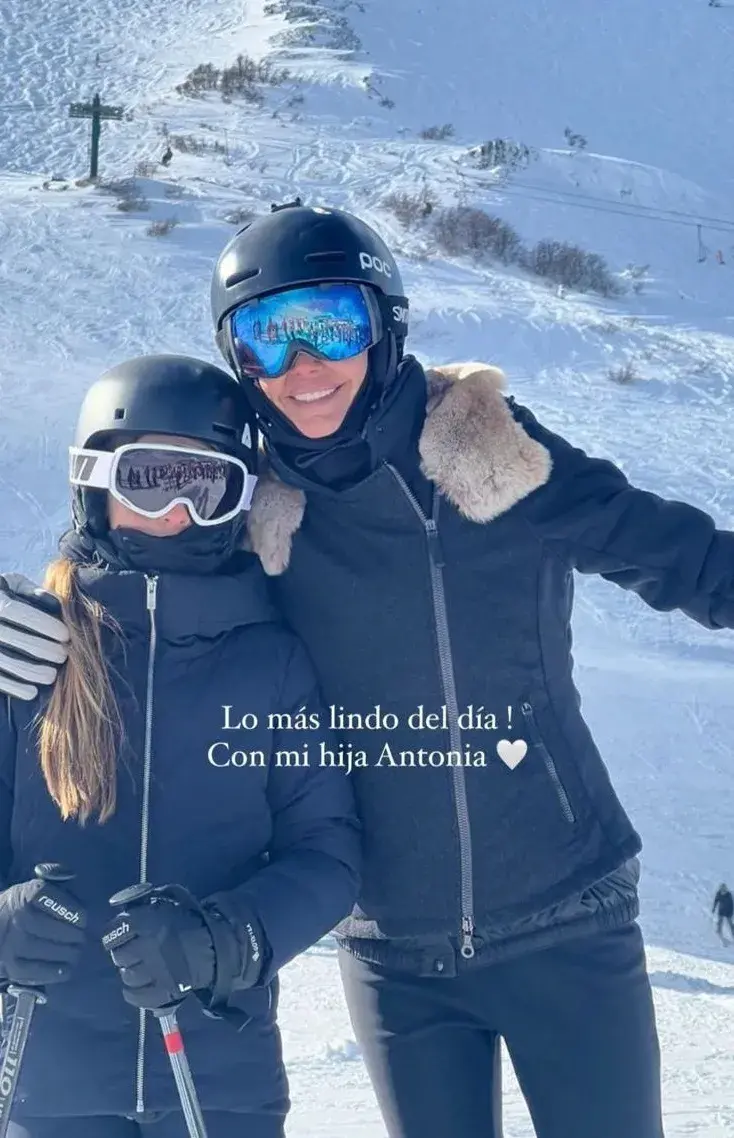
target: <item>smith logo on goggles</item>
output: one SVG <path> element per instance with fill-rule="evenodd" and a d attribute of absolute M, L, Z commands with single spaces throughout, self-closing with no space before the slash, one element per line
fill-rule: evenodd
<path fill-rule="evenodd" d="M 177 504 L 185 505 L 193 521 L 200 526 L 221 525 L 249 507 L 257 478 L 250 474 L 241 460 L 218 452 L 170 445 L 131 443 L 110 452 L 70 447 L 70 484 L 106 490 L 119 502 L 139 515 L 152 519 L 162 517 Z"/>
<path fill-rule="evenodd" d="M 250 377 L 265 380 L 278 378 L 287 372 L 299 351 L 334 363 L 353 358 L 377 344 L 382 337 L 385 324 L 382 307 L 376 293 L 371 289 L 354 283 L 336 282 L 290 289 L 246 302 L 234 311 L 230 319 L 229 328 L 232 351 L 240 369 Z M 405 314 L 406 320 L 398 321 L 392 304 L 389 310 L 389 322 L 407 323 L 407 302 L 402 298 L 391 298 L 402 300 L 400 315 Z"/>

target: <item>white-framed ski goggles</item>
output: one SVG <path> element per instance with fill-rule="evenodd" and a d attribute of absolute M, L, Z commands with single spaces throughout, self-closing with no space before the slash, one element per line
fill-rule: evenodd
<path fill-rule="evenodd" d="M 70 446 L 69 478 L 71 485 L 106 490 L 120 503 L 141 516 L 152 519 L 163 517 L 177 504 L 184 504 L 195 524 L 203 526 L 219 525 L 249 509 L 257 477 L 251 474 L 240 459 L 216 451 L 164 444 L 129 443 L 121 446 L 111 452 Z"/>

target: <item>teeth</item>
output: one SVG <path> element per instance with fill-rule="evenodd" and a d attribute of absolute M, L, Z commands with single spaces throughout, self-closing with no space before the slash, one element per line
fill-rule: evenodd
<path fill-rule="evenodd" d="M 292 396 L 296 401 L 309 403 L 323 399 L 333 394 L 336 388 L 333 388 L 320 391 L 306 393 Z"/>

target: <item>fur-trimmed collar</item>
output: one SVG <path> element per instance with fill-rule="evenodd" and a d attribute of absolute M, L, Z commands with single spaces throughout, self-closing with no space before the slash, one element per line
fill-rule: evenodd
<path fill-rule="evenodd" d="M 503 393 L 505 378 L 501 370 L 482 363 L 462 363 L 427 369 L 428 396 L 427 413 L 419 444 L 422 472 L 464 517 L 482 524 L 493 520 L 549 480 L 551 468 L 550 453 L 514 420 Z M 288 565 L 293 537 L 301 525 L 307 500 L 303 490 L 286 485 L 266 468 L 258 480 L 248 520 L 249 546 L 259 557 L 268 575 L 280 575 Z"/>

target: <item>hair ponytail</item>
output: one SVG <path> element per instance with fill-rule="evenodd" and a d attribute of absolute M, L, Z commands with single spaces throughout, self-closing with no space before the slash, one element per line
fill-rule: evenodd
<path fill-rule="evenodd" d="M 119 632 L 116 624 L 101 605 L 86 595 L 79 587 L 75 563 L 65 558 L 61 558 L 48 565 L 43 584 L 60 598 L 64 619 L 70 634 L 68 658 L 55 683 L 48 704 L 40 717 L 39 746 L 41 767 L 49 794 L 58 806 L 63 819 L 75 819 L 83 825 L 95 813 L 100 824 L 110 818 L 116 807 L 117 755 L 123 736 L 123 725 L 109 676 L 102 640 L 102 631 L 105 626 Z"/>

